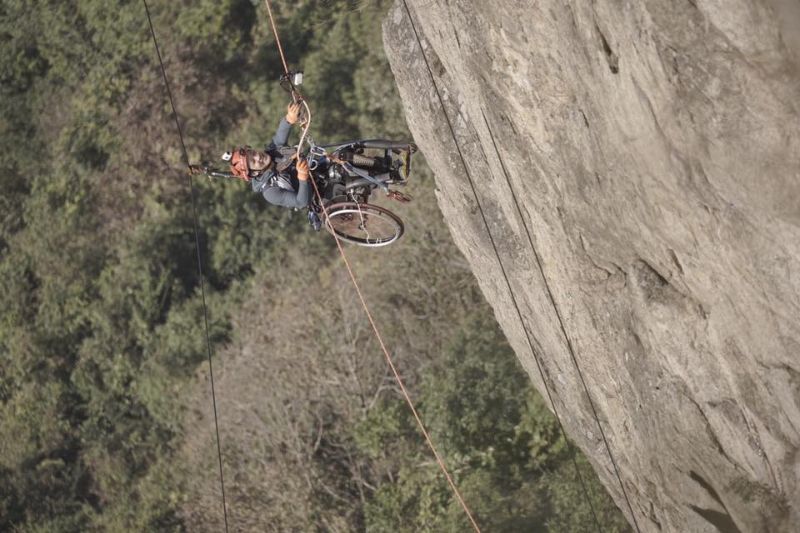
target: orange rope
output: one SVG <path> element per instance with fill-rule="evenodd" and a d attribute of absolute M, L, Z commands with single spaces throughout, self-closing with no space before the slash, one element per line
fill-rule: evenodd
<path fill-rule="evenodd" d="M 341 241 L 331 226 L 331 232 L 335 239 L 338 248 L 368 319 L 392 372 L 413 415 L 424 437 L 447 481 L 476 532 L 480 533 L 480 529 L 472 515 L 467 505 L 455 484 L 444 462 L 433 443 L 419 415 L 383 340 L 358 284 L 351 266 L 342 246 Z M 311 181 L 316 195 L 323 209 L 326 222 L 329 226 L 327 210 L 323 202 L 316 183 L 312 177 Z"/>
<path fill-rule="evenodd" d="M 454 494 L 462 507 L 475 531 L 480 533 L 480 529 L 460 492 L 456 486 L 442 458 L 439 454 L 417 411 L 385 344 L 374 320 L 356 279 L 355 275 L 338 236 L 331 226 L 329 222 L 327 209 L 322 199 L 320 192 L 314 179 L 310 177 L 316 196 L 323 211 L 326 223 L 331 229 L 338 249 L 347 269 L 352 282 L 375 335 L 385 356 L 387 362 L 401 390 L 405 400 L 411 410 L 419 428 Z M 286 73 L 288 74 L 288 70 L 270 6 L 269 0 L 265 0 L 275 38 Z M 301 138 L 301 145 L 311 122 L 311 114 L 308 104 L 302 100 L 307 112 L 307 119 L 305 129 Z M 297 155 L 299 161 L 300 146 L 299 144 Z"/>
<path fill-rule="evenodd" d="M 284 70 L 288 75 L 288 68 L 280 41 L 278 35 L 273 16 L 269 0 L 265 0 L 265 2 L 269 15 L 272 28 L 275 38 L 276 42 L 281 58 Z"/>

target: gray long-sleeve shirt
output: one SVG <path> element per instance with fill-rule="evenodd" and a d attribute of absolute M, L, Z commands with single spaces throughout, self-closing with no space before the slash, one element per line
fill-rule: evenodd
<path fill-rule="evenodd" d="M 290 208 L 302 208 L 308 205 L 310 198 L 310 189 L 308 181 L 301 181 L 297 179 L 296 172 L 294 165 L 287 165 L 295 151 L 287 145 L 288 139 L 291 129 L 291 124 L 283 117 L 271 142 L 265 149 L 272 156 L 273 162 L 267 170 L 260 176 L 251 180 L 253 192 L 261 193 L 268 203 Z M 283 182 L 285 187 L 290 185 L 292 189 L 284 188 L 278 185 L 279 180 Z M 284 170 L 276 170 L 285 166 Z"/>

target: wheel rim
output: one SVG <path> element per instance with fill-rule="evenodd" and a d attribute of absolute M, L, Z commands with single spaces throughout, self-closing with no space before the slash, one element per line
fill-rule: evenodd
<path fill-rule="evenodd" d="M 385 246 L 395 241 L 402 236 L 404 229 L 401 219 L 387 209 L 374 205 L 352 202 L 344 202 L 331 205 L 327 209 L 327 217 L 324 225 L 328 231 L 344 241 L 363 246 L 372 247 Z"/>

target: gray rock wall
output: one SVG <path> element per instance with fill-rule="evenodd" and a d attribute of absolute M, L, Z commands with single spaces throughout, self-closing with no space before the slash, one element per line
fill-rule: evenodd
<path fill-rule="evenodd" d="M 630 516 L 563 332 L 567 332 L 642 531 L 798 531 L 800 522 L 800 163 L 800 36 L 800 4 L 775 0 L 549 1 L 407 0 L 468 168 L 464 169 L 401 0 L 384 21 L 384 43 L 405 105 L 409 126 L 437 177 L 439 205 L 510 341 L 539 391 L 545 391 L 467 177 L 473 180 L 522 315 L 569 435 L 586 453 L 623 512 Z"/>

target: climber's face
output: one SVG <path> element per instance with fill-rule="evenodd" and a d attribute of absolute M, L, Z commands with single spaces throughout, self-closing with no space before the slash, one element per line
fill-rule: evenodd
<path fill-rule="evenodd" d="M 272 160 L 271 156 L 265 152 L 261 151 L 251 150 L 248 153 L 248 165 L 251 170 L 258 171 L 262 171 L 266 169 L 271 164 Z"/>

